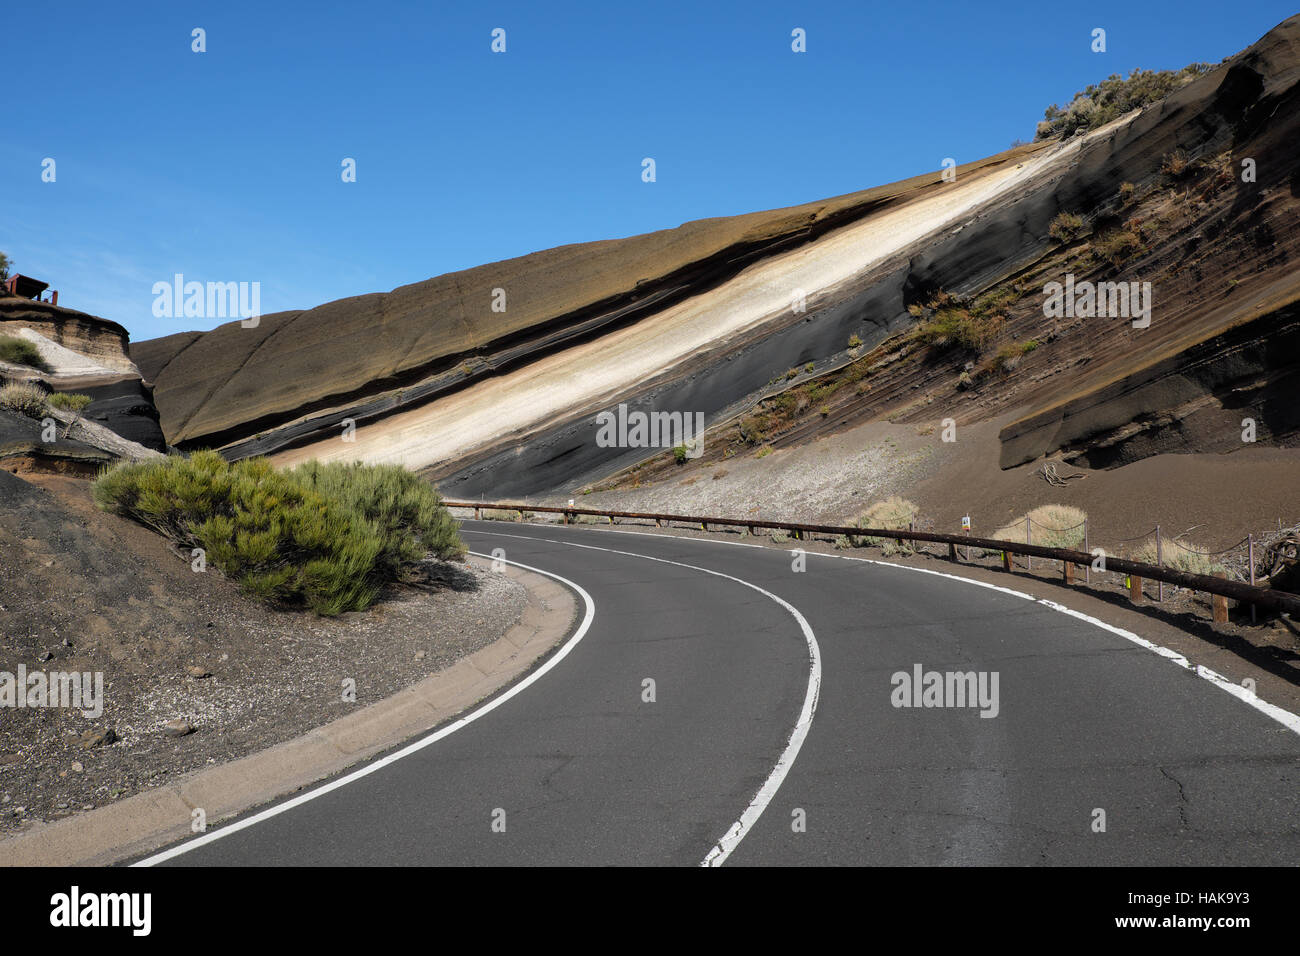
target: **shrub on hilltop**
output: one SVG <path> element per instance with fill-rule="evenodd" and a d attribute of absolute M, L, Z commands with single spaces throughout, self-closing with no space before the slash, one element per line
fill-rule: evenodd
<path fill-rule="evenodd" d="M 1117 73 L 1077 94 L 1065 108 L 1053 104 L 1045 110 L 1043 121 L 1039 122 L 1035 139 L 1042 140 L 1058 136 L 1068 137 L 1081 129 L 1085 131 L 1096 129 L 1133 110 L 1146 106 L 1159 100 L 1214 68 L 1214 64 L 1196 62 L 1178 70 L 1155 71 L 1134 69 L 1126 78 Z"/>

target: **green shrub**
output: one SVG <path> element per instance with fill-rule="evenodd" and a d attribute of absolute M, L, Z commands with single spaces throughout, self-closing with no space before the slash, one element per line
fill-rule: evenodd
<path fill-rule="evenodd" d="M 38 386 L 28 383 L 13 383 L 0 388 L 0 405 L 32 418 L 42 418 L 46 412 L 46 393 Z"/>
<path fill-rule="evenodd" d="M 873 504 L 852 524 L 856 527 L 889 530 L 908 530 L 919 513 L 918 507 L 912 502 L 899 496 L 890 496 L 884 500 Z M 854 547 L 869 545 L 881 547 L 886 555 L 911 552 L 914 548 L 913 542 L 875 536 L 854 536 L 848 536 L 848 544 Z"/>
<path fill-rule="evenodd" d="M 48 372 L 50 368 L 33 343 L 19 337 L 4 335 L 0 335 L 0 361 L 29 367 Z"/>
<path fill-rule="evenodd" d="M 688 450 L 685 444 L 681 444 L 674 447 L 672 450 L 675 460 L 678 465 L 684 464 L 687 459 L 688 454 Z"/>
<path fill-rule="evenodd" d="M 1023 516 L 1000 529 L 992 535 L 993 539 L 1018 543 L 1028 543 L 1045 547 L 1081 550 L 1084 543 L 1085 530 L 1083 524 L 1087 517 L 1085 512 L 1075 507 L 1063 505 L 1043 505 L 1028 512 L 1032 532 L 1030 540 L 1026 542 L 1026 522 Z"/>
<path fill-rule="evenodd" d="M 454 557 L 464 550 L 434 488 L 392 466 L 302 466 L 290 472 L 279 472 L 264 458 L 228 464 L 216 452 L 204 451 L 187 458 L 178 456 L 142 463 L 121 463 L 104 472 L 93 486 L 98 507 L 132 518 L 188 548 L 203 547 L 209 561 L 251 594 L 272 603 L 307 607 L 324 616 L 369 607 L 381 589 L 423 556 L 426 547 L 441 558 Z"/>
<path fill-rule="evenodd" d="M 852 334 L 848 341 L 848 348 L 853 349 L 861 347 L 862 341 L 857 334 Z"/>
<path fill-rule="evenodd" d="M 439 494 L 431 484 L 399 465 L 367 465 L 359 462 L 323 464 L 313 459 L 292 470 L 289 474 L 314 491 L 342 504 L 374 526 L 381 538 L 382 545 L 378 565 L 380 571 L 387 579 L 396 579 L 405 569 L 431 554 L 440 561 L 459 559 L 466 550 L 459 537 L 457 523 L 443 506 Z"/>
<path fill-rule="evenodd" d="M 1061 243 L 1070 243 L 1085 231 L 1085 223 L 1081 216 L 1071 213 L 1061 212 L 1049 223 L 1049 235 Z"/>
<path fill-rule="evenodd" d="M 48 396 L 47 401 L 50 406 L 75 413 L 81 413 L 92 401 L 91 396 L 79 393 L 62 393 L 56 392 Z"/>

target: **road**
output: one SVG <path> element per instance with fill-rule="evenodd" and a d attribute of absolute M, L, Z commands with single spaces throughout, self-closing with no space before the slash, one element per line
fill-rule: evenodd
<path fill-rule="evenodd" d="M 809 553 L 802 571 L 791 551 L 695 539 L 561 527 L 465 522 L 470 549 L 558 575 L 585 590 L 595 610 L 589 626 L 554 666 L 501 705 L 423 749 L 287 810 L 173 856 L 167 865 L 697 865 L 702 864 L 1076 865 L 1295 864 L 1300 861 L 1300 733 L 1165 657 L 1091 622 L 1002 589 L 896 566 Z M 922 672 L 984 675 L 987 706 L 894 706 L 919 665 Z"/>

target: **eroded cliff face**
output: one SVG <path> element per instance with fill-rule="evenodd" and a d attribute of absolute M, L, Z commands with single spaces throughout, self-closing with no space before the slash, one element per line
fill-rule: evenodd
<path fill-rule="evenodd" d="M 89 394 L 92 400 L 81 414 L 83 418 L 102 425 L 123 438 L 159 452 L 166 447 L 152 395 L 130 356 L 127 329 L 112 321 L 46 303 L 10 296 L 0 296 L 0 335 L 15 336 L 32 342 L 45 360 L 49 370 L 0 363 L 0 378 L 10 381 L 39 381 L 53 391 Z M 12 458 L 68 458 L 97 465 L 112 458 L 113 454 L 81 447 L 67 439 L 58 443 L 40 442 L 38 428 L 34 432 L 26 423 L 11 420 L 0 437 L 0 451 Z"/>
<path fill-rule="evenodd" d="M 1300 240 L 1300 175 L 1293 144 L 1300 141 L 1300 18 L 1292 18 L 1244 52 L 1156 104 L 1085 136 L 1026 147 L 960 168 L 955 183 L 933 174 L 834 200 L 733 219 L 709 220 L 633 239 L 566 247 L 316 309 L 264 317 L 258 330 L 231 326 L 137 344 L 131 353 L 157 385 L 164 426 L 174 443 L 220 444 L 231 457 L 268 452 L 286 464 L 308 456 L 400 461 L 438 480 L 449 494 L 525 494 L 573 488 L 648 458 L 648 450 L 601 447 L 596 414 L 623 402 L 630 410 L 702 412 L 723 440 L 710 448 L 799 444 L 824 432 L 883 417 L 906 422 L 1012 420 L 1001 433 L 1004 468 L 1062 451 L 1094 464 L 1120 463 L 1167 449 L 1226 451 L 1226 425 L 1249 407 L 1261 441 L 1288 445 L 1295 438 L 1292 306 L 1300 296 L 1294 261 Z M 1150 286 L 1151 323 L 1139 329 L 1124 317 L 1044 314 L 1044 289 L 1065 279 Z M 976 348 L 917 335 L 944 311 L 945 301 L 993 330 Z M 1051 238 L 1049 225 L 1062 213 L 1079 214 L 1083 228 L 1064 243 Z M 356 443 L 337 441 L 345 418 L 357 423 Z M 491 311 L 496 289 L 505 290 L 506 312 Z"/>
<path fill-rule="evenodd" d="M 363 423 L 406 410 L 653 316 L 722 283 L 756 263 L 809 243 L 837 228 L 939 192 L 945 185 L 937 172 L 855 194 L 779 210 L 688 223 L 676 229 L 623 239 L 566 246 L 443 276 L 384 293 L 339 300 L 311 310 L 264 315 L 255 329 L 232 322 L 206 333 L 188 332 L 132 344 L 132 356 L 154 386 L 168 440 L 180 446 L 233 445 L 235 454 L 263 453 L 338 433 L 334 426 L 344 417 Z M 1009 161 L 1007 154 L 962 167 L 960 173 L 973 182 Z M 1041 146 L 1018 149 L 1017 154 L 1033 155 Z"/>

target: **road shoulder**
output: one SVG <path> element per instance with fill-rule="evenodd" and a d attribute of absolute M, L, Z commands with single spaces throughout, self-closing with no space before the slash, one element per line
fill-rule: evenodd
<path fill-rule="evenodd" d="M 307 787 L 442 725 L 519 679 L 574 630 L 577 606 L 573 593 L 552 579 L 508 565 L 503 572 L 527 588 L 527 603 L 518 622 L 497 641 L 396 694 L 303 735 L 238 760 L 194 772 L 163 786 L 89 812 L 42 826 L 0 842 L 0 861 L 11 866 L 83 866 L 106 865 L 137 856 L 190 836 L 195 810 L 202 809 L 209 828 L 253 808 Z"/>

